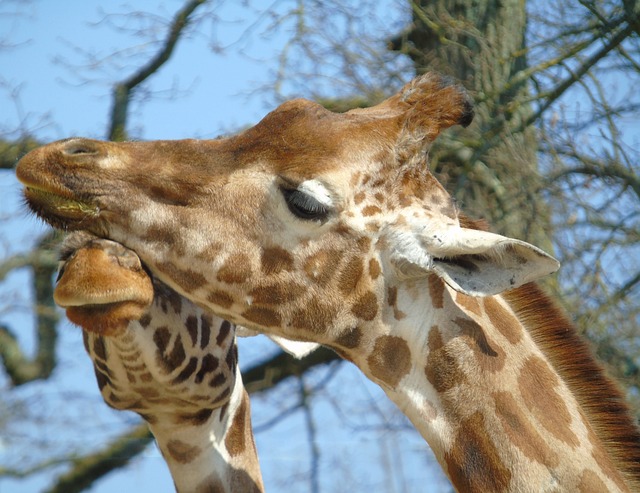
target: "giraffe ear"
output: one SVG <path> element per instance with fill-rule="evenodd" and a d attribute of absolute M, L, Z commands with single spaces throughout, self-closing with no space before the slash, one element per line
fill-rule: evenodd
<path fill-rule="evenodd" d="M 434 272 L 454 289 L 465 294 L 473 296 L 488 296 L 497 294 L 543 277 L 556 271 L 559 267 L 558 261 L 540 249 L 526 242 L 479 230 L 456 227 L 444 232 L 422 233 L 411 238 L 404 238 L 392 259 L 401 274 L 407 277 L 421 277 Z"/>

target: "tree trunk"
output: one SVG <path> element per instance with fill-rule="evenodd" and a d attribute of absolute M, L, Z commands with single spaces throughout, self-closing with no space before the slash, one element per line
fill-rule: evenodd
<path fill-rule="evenodd" d="M 435 70 L 459 79 L 472 93 L 476 102 L 476 119 L 468 129 L 449 132 L 442 136 L 431 151 L 432 169 L 458 201 L 462 209 L 471 216 L 486 218 L 497 232 L 529 241 L 550 250 L 550 217 L 547 208 L 541 204 L 539 196 L 541 182 L 536 158 L 537 148 L 535 130 L 522 124 L 531 115 L 526 78 L 518 79 L 519 73 L 527 67 L 525 43 L 526 17 L 525 2 L 517 0 L 419 0 L 410 2 L 413 20 L 412 27 L 392 42 L 393 48 L 404 51 L 413 59 L 417 73 Z"/>

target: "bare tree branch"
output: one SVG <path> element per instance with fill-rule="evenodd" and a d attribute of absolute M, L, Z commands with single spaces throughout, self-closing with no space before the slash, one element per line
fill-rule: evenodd
<path fill-rule="evenodd" d="M 538 121 L 542 114 L 562 96 L 570 88 L 594 67 L 600 61 L 632 34 L 634 30 L 632 26 L 628 24 L 616 33 L 596 52 L 581 64 L 577 70 L 572 71 L 570 75 L 548 92 L 539 96 L 544 98 L 544 102 L 538 108 L 530 117 L 523 121 L 522 128 L 529 126 Z"/>
<path fill-rule="evenodd" d="M 317 442 L 317 430 L 313 415 L 309 389 L 306 388 L 303 374 L 298 379 L 301 398 L 301 405 L 304 415 L 310 450 L 311 460 L 310 483 L 310 493 L 320 493 L 319 476 L 319 467 L 320 453 Z"/>
<path fill-rule="evenodd" d="M 78 493 L 88 488 L 98 479 L 111 472 L 124 466 L 140 453 L 154 440 L 146 424 L 141 424 L 126 432 L 100 451 L 83 457 L 77 458 L 72 461 L 72 469 L 58 478 L 55 483 L 44 493 Z"/>
<path fill-rule="evenodd" d="M 158 71 L 170 58 L 180 37 L 189 23 L 191 14 L 201 5 L 208 0 L 190 0 L 176 15 L 171 24 L 168 35 L 162 48 L 150 61 L 131 77 L 116 85 L 113 92 L 113 105 L 108 136 L 109 140 L 120 141 L 127 139 L 126 124 L 128 107 L 131 100 L 131 95 L 135 88 L 141 84 Z"/>
<path fill-rule="evenodd" d="M 37 349 L 36 354 L 32 359 L 25 355 L 19 345 L 17 339 L 7 327 L 0 325 L 0 358 L 9 377 L 14 385 L 18 386 L 34 380 L 47 378 L 54 369 L 56 362 L 56 350 L 57 331 L 56 327 L 60 317 L 54 305 L 52 280 L 57 268 L 57 262 L 51 260 L 54 255 L 50 249 L 53 242 L 58 238 L 59 234 L 52 231 L 41 239 L 36 250 L 42 253 L 30 255 L 30 266 L 33 270 L 33 280 L 34 298 L 36 302 L 36 333 Z"/>
<path fill-rule="evenodd" d="M 25 154 L 31 150 L 36 148 L 42 144 L 30 136 L 26 136 L 17 141 L 12 141 L 0 140 L 0 170 L 4 169 L 9 170 L 13 169 L 16 165 L 19 159 Z"/>
<path fill-rule="evenodd" d="M 132 459 L 143 451 L 153 439 L 147 428 L 146 424 L 142 423 L 123 434 L 105 447 L 97 452 L 72 460 L 70 470 L 56 480 L 47 493 L 76 493 L 84 490 L 100 478 L 125 465 Z M 249 369 L 242 374 L 244 384 L 250 394 L 263 392 L 274 387 L 287 378 L 299 377 L 311 368 L 338 360 L 339 358 L 332 350 L 321 348 L 302 359 L 298 360 L 287 353 L 281 352 L 272 358 Z"/>

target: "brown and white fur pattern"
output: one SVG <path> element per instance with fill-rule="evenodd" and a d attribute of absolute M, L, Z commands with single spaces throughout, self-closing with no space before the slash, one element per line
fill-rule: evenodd
<path fill-rule="evenodd" d="M 135 253 L 112 241 L 96 238 L 84 233 L 73 233 L 66 239 L 62 253 L 62 265 L 55 293 L 57 303 L 67 308 L 68 318 L 82 327 L 85 347 L 93 363 L 98 384 L 105 402 L 114 409 L 135 411 L 146 421 L 168 465 L 178 492 L 264 492 L 251 426 L 249 398 L 244 388 L 238 367 L 235 328 L 232 324 L 199 308 L 179 295 L 145 271 Z"/>
<path fill-rule="evenodd" d="M 16 168 L 31 209 L 56 227 L 88 230 L 134 249 L 153 274 L 184 296 L 231 321 L 265 333 L 326 344 L 357 365 L 370 379 L 379 384 L 425 437 L 454 486 L 461 492 L 640 491 L 640 437 L 620 392 L 604 375 L 566 318 L 531 282 L 558 269 L 558 262 L 530 244 L 488 232 L 459 215 L 449 195 L 430 173 L 425 154 L 434 138 L 448 126 L 472 122 L 472 102 L 462 87 L 435 74 L 425 74 L 405 86 L 400 92 L 375 107 L 336 114 L 304 99 L 286 102 L 244 133 L 226 139 L 115 143 L 73 138 L 31 151 Z"/>

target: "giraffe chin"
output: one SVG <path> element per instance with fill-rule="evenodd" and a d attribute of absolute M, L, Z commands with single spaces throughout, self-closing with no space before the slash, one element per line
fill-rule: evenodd
<path fill-rule="evenodd" d="M 122 334 L 127 328 L 131 321 L 139 320 L 148 310 L 148 304 L 143 305 L 132 301 L 124 301 L 115 303 L 75 306 L 67 307 L 66 312 L 67 316 L 71 322 L 81 327 L 86 331 L 102 336 L 109 337 L 114 337 Z"/>

